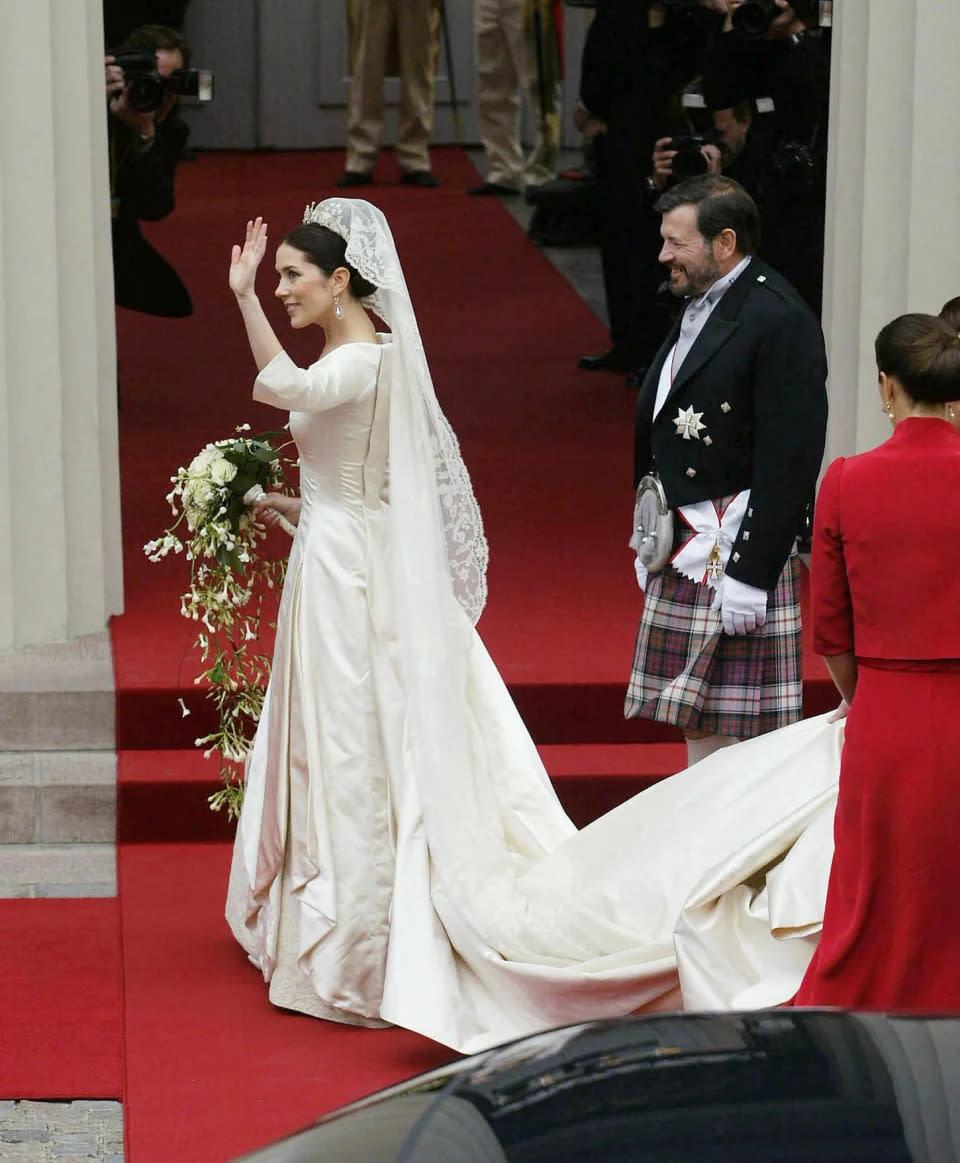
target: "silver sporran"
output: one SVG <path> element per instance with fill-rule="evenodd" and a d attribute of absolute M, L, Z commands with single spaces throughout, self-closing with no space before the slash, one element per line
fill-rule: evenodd
<path fill-rule="evenodd" d="M 655 475 L 649 474 L 643 477 L 637 487 L 631 544 L 648 573 L 658 573 L 669 560 L 672 552 L 674 533 L 674 519 L 659 478 Z"/>

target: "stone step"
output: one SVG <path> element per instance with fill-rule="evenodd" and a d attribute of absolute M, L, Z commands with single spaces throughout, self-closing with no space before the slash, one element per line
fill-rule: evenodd
<path fill-rule="evenodd" d="M 60 844 L 54 845 L 32 844 L 0 844 L 0 897 L 106 897 L 116 895 L 116 864 L 115 847 L 111 844 Z"/>
<path fill-rule="evenodd" d="M 123 1108 L 121 1102 L 107 1100 L 47 1101 L 0 1099 L 0 1156 L 8 1163 L 69 1163 L 73 1160 L 123 1163 Z"/>
<path fill-rule="evenodd" d="M 109 749 L 115 746 L 115 694 L 109 635 L 105 632 L 66 643 L 28 648 L 16 653 L 0 655 L 0 751 Z"/>
<path fill-rule="evenodd" d="M 111 751 L 66 751 L 0 752 L 0 845 L 47 844 L 97 844 L 114 842 L 116 835 L 116 797 L 117 764 L 115 752 Z"/>

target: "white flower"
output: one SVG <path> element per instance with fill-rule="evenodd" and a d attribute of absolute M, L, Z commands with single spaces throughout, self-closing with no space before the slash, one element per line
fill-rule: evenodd
<path fill-rule="evenodd" d="M 215 484 L 222 485 L 232 480 L 237 474 L 237 466 L 222 456 L 218 456 L 213 462 L 210 467 L 210 477 Z"/>
<path fill-rule="evenodd" d="M 187 472 L 191 477 L 201 477 L 206 476 L 211 465 L 220 455 L 219 451 L 213 444 L 208 444 L 202 451 L 195 456 L 188 467 Z"/>

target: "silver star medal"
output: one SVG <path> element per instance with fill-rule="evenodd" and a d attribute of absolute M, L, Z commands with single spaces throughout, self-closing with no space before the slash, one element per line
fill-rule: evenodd
<path fill-rule="evenodd" d="M 686 440 L 695 439 L 699 440 L 701 431 L 705 430 L 707 426 L 702 421 L 703 412 L 695 412 L 693 406 L 686 409 L 679 409 L 674 422 L 676 426 L 676 434 Z"/>

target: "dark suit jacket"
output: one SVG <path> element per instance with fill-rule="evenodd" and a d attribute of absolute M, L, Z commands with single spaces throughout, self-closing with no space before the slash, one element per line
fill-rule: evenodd
<path fill-rule="evenodd" d="M 139 222 L 161 220 L 174 209 L 174 171 L 188 139 L 189 129 L 179 117 L 172 114 L 157 123 L 155 141 L 150 149 L 138 153 L 133 135 L 111 119 L 110 126 L 114 197 L 112 231 L 115 301 L 118 305 L 161 316 L 180 317 L 190 315 L 193 308 L 189 293 L 174 269 L 143 236 Z"/>
<path fill-rule="evenodd" d="M 608 122 L 612 132 L 626 116 L 633 124 L 622 127 L 632 135 L 649 173 L 650 151 L 644 144 L 649 133 L 655 136 L 660 113 L 673 91 L 699 72 L 705 52 L 713 43 L 720 18 L 700 8 L 681 6 L 668 7 L 662 27 L 648 28 L 650 0 L 598 0 L 595 15 L 588 29 L 581 60 L 580 100 L 590 112 Z M 643 124 L 635 123 L 642 114 Z"/>
<path fill-rule="evenodd" d="M 812 496 L 824 449 L 827 408 L 825 384 L 827 370 L 823 336 L 816 318 L 795 290 L 771 268 L 755 257 L 717 304 L 678 371 L 667 400 L 654 421 L 653 411 L 661 368 L 680 332 L 680 317 L 652 363 L 638 396 L 635 432 L 635 478 L 656 469 L 673 508 L 751 489 L 750 505 L 728 563 L 727 575 L 767 591 L 775 587 L 799 529 L 805 507 Z M 692 407 L 706 426 L 696 439 L 685 439 L 677 433 L 676 414 Z"/>

